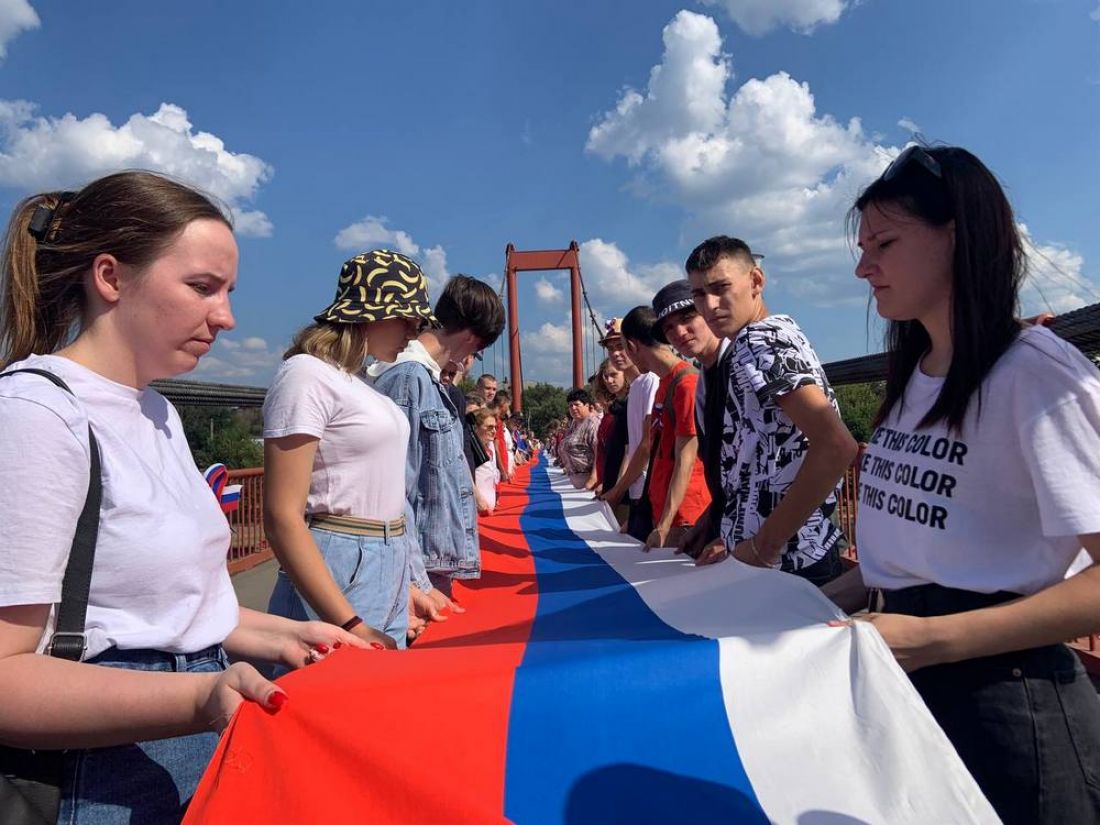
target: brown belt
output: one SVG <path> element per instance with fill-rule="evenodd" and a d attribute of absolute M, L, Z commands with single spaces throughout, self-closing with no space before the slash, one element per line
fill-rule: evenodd
<path fill-rule="evenodd" d="M 308 520 L 309 526 L 344 534 L 380 538 L 386 538 L 402 536 L 406 531 L 406 521 L 404 516 L 389 522 L 377 520 L 327 514 L 311 515 Z"/>

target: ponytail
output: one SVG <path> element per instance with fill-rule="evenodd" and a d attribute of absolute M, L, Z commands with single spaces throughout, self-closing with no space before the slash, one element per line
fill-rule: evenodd
<path fill-rule="evenodd" d="M 16 208 L 9 224 L 3 252 L 2 264 L 0 310 L 0 360 L 4 365 L 23 358 L 33 352 L 50 352 L 57 349 L 76 319 L 83 304 L 83 293 L 81 281 L 52 273 L 41 279 L 36 264 L 39 242 L 31 230 L 32 222 L 41 209 L 48 209 L 52 214 L 42 238 L 46 240 L 56 233 L 62 192 L 51 192 L 25 198 Z"/>

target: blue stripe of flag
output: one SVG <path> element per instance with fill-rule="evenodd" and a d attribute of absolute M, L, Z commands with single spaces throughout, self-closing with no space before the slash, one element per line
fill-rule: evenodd
<path fill-rule="evenodd" d="M 544 465 L 531 471 L 530 501 L 521 518 L 521 528 L 535 558 L 539 603 L 525 655 L 516 677 L 510 716 L 504 813 L 516 823 L 641 823 L 704 822 L 767 823 L 731 737 L 719 679 L 717 642 L 681 633 L 662 622 L 623 579 L 567 527 L 559 497 L 552 492 Z"/>

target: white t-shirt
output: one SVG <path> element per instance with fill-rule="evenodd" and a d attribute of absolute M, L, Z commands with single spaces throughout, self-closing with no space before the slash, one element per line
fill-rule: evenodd
<path fill-rule="evenodd" d="M 55 604 L 60 600 L 62 581 L 78 517 L 86 497 L 89 478 L 88 425 L 90 420 L 101 450 L 103 496 L 86 623 L 88 659 L 111 647 L 191 653 L 222 642 L 239 622 L 239 608 L 225 565 L 231 535 L 226 518 L 192 459 L 177 412 L 163 396 L 151 389 L 140 391 L 111 381 L 67 359 L 55 356 L 33 356 L 6 369 L 29 367 L 50 371 L 66 381 L 76 398 L 40 376 L 21 374 L 0 379 L 0 520 L 4 534 L 0 546 L 0 605 Z M 52 618 L 42 643 L 52 634 Z"/>
<path fill-rule="evenodd" d="M 985 593 L 1000 591 L 1031 594 L 1062 580 L 1080 550 L 1079 534 L 1100 532 L 1100 371 L 1074 347 L 1040 326 L 1024 330 L 982 383 L 980 419 L 973 399 L 960 433 L 950 432 L 944 423 L 921 430 L 916 426 L 935 400 L 944 382 L 915 370 L 902 399 L 875 433 L 861 463 L 857 534 L 862 574 L 867 585 L 890 589 L 930 583 Z"/>
<path fill-rule="evenodd" d="M 495 451 L 496 451 L 495 442 L 490 442 L 487 450 L 490 460 L 478 466 L 475 470 L 475 483 L 478 491 L 491 508 L 495 508 L 496 498 L 496 487 L 500 480 L 500 472 L 497 465 Z"/>
<path fill-rule="evenodd" d="M 299 354 L 284 361 L 274 377 L 263 407 L 265 439 L 296 435 L 312 435 L 320 440 L 314 460 L 306 509 L 306 514 L 326 514 L 390 521 L 403 515 L 406 503 L 404 481 L 409 434 L 408 421 L 391 399 L 373 389 L 360 378 L 311 355 Z"/>
<path fill-rule="evenodd" d="M 508 470 L 509 474 L 514 474 L 515 468 L 514 439 L 508 427 L 502 423 L 503 431 L 503 435 L 506 447 Z"/>
<path fill-rule="evenodd" d="M 644 417 L 651 414 L 660 380 L 656 374 L 648 372 L 641 374 L 630 384 L 627 401 L 628 441 L 625 458 L 628 464 L 637 447 L 646 436 L 643 430 Z M 645 469 L 629 488 L 628 495 L 631 499 L 639 499 L 643 493 L 646 474 Z"/>

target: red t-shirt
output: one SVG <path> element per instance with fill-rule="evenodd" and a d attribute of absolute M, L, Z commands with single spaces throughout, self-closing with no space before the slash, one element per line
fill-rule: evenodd
<path fill-rule="evenodd" d="M 610 411 L 606 411 L 603 416 L 597 430 L 596 441 L 596 454 L 595 458 L 597 469 L 597 477 L 598 483 L 602 484 L 604 480 L 604 466 L 606 455 L 607 443 L 611 436 L 614 426 L 615 417 Z"/>
<path fill-rule="evenodd" d="M 658 522 L 662 516 L 675 463 L 675 438 L 696 436 L 695 417 L 695 395 L 698 375 L 693 373 L 682 376 L 673 391 L 670 411 L 665 404 L 669 386 L 676 375 L 688 367 L 687 362 L 682 361 L 660 380 L 653 410 L 654 432 L 660 432 L 660 438 L 651 473 L 649 491 L 654 523 Z M 703 464 L 697 454 L 683 500 L 672 522 L 673 526 L 692 525 L 698 520 L 710 504 L 710 496 L 706 486 Z"/>

